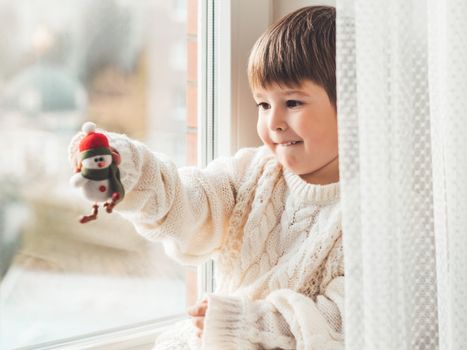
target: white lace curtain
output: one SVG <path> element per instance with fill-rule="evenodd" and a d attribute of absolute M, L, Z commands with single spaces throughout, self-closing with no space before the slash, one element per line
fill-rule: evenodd
<path fill-rule="evenodd" d="M 346 350 L 430 349 L 453 350 L 467 349 L 467 0 L 337 0 L 337 80 L 344 243 L 346 271 Z"/>

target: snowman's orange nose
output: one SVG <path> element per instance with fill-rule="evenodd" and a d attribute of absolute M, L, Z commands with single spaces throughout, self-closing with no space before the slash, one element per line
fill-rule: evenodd
<path fill-rule="evenodd" d="M 98 162 L 98 167 L 101 168 L 105 166 L 105 163 L 103 162 Z"/>

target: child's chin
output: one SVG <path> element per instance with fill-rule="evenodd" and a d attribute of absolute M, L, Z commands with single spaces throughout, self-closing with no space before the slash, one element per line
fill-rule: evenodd
<path fill-rule="evenodd" d="M 304 172 L 299 169 L 296 167 L 292 166 L 288 164 L 284 164 L 282 161 L 281 163 L 284 167 L 285 168 L 292 173 L 296 175 L 301 176 Z"/>
<path fill-rule="evenodd" d="M 283 159 L 279 159 L 279 162 L 288 170 L 297 175 L 302 175 L 300 174 L 304 173 L 303 168 L 303 166 L 301 166 L 295 162 L 292 162 L 288 160 L 290 159 L 285 159 L 281 158 Z"/>

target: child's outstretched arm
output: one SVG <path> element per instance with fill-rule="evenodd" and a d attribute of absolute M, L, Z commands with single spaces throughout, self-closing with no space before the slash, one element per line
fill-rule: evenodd
<path fill-rule="evenodd" d="M 207 310 L 202 332 L 203 336 L 204 349 L 208 350 L 213 349 L 249 349 L 253 350 L 258 348 L 273 349 L 310 349 L 331 350 L 344 349 L 344 270 L 341 238 L 332 251 L 324 269 L 327 282 L 323 283 L 320 294 L 311 297 L 289 289 L 279 289 L 272 292 L 263 299 L 257 300 L 251 300 L 248 296 L 239 297 L 212 295 L 207 299 Z"/>
<path fill-rule="evenodd" d="M 126 192 L 124 200 L 116 207 L 116 211 L 132 222 L 139 233 L 149 239 L 162 241 L 168 254 L 185 264 L 197 264 L 207 259 L 221 247 L 225 229 L 235 203 L 238 185 L 247 166 L 252 162 L 256 149 L 247 149 L 239 152 L 235 157 L 219 159 L 213 162 L 205 169 L 187 167 L 178 169 L 168 157 L 151 151 L 148 147 L 123 135 L 99 130 L 108 137 L 110 144 L 119 154 L 121 163 L 119 165 L 122 182 Z M 71 142 L 69 148 L 70 161 L 74 163 L 78 153 L 78 145 L 84 133 L 78 133 Z"/>

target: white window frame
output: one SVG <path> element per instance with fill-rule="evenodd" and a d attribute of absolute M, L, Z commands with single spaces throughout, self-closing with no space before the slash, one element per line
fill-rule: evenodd
<path fill-rule="evenodd" d="M 253 2 L 244 0 L 226 0 L 222 1 L 206 0 L 200 0 L 198 24 L 200 36 L 198 55 L 198 71 L 199 81 L 198 89 L 200 100 L 198 111 L 198 125 L 202 125 L 199 146 L 202 156 L 199 161 L 199 165 L 203 167 L 216 157 L 223 156 L 232 156 L 239 148 L 251 146 L 258 146 L 260 143 L 256 133 L 256 107 L 250 91 L 246 71 L 249 53 L 252 46 L 256 40 L 271 22 L 273 10 L 271 0 L 257 0 Z M 198 269 L 198 296 L 213 292 L 215 287 L 214 276 L 214 263 L 210 261 Z"/>
<path fill-rule="evenodd" d="M 273 13 L 273 2 L 269 0 L 257 0 L 253 1 L 241 0 L 199 0 L 198 7 L 198 122 L 200 135 L 198 146 L 200 157 L 198 165 L 203 166 L 216 157 L 233 155 L 240 148 L 261 145 L 256 133 L 256 107 L 250 92 L 246 72 L 247 62 L 250 50 L 256 40 L 272 21 Z M 148 322 L 103 332 L 99 332 L 33 346 L 21 348 L 21 350 L 44 349 L 57 349 L 78 350 L 91 349 L 98 350 L 151 349 L 157 336 L 175 322 L 185 319 L 187 315 L 176 315 L 152 322 Z M 198 269 L 198 296 L 214 291 L 214 266 L 211 261 Z M 214 29 L 208 27 L 208 15 L 213 15 L 211 19 Z M 208 54 L 214 54 L 213 60 L 208 60 Z"/>
<path fill-rule="evenodd" d="M 176 322 L 184 318 L 184 315 L 174 315 L 176 316 L 166 317 L 153 322 L 146 322 L 136 325 L 98 332 L 59 340 L 20 348 L 15 350 L 55 350 L 59 349 L 68 350 L 125 350 L 129 349 L 134 350 L 152 349 L 155 340 L 158 335 Z"/>

